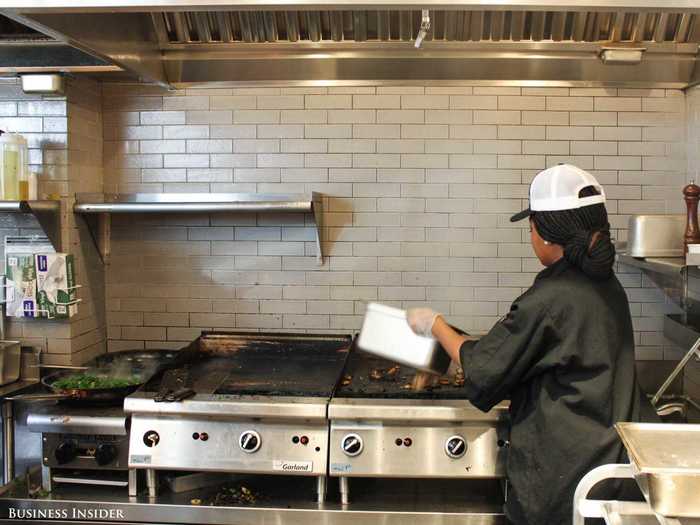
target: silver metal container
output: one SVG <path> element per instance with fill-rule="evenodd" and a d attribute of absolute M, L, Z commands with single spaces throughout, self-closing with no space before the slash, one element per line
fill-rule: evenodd
<path fill-rule="evenodd" d="M 617 423 L 616 429 L 626 448 L 633 466 L 635 478 L 654 511 L 665 517 L 700 517 L 700 431 L 700 425 L 683 424 Z"/>
<path fill-rule="evenodd" d="M 375 303 L 370 303 L 367 308 L 363 324 L 357 343 L 358 348 L 367 352 L 419 370 L 439 375 L 445 375 L 450 364 L 450 359 L 448 355 L 435 339 L 415 334 L 407 323 L 406 311 Z"/>
<path fill-rule="evenodd" d="M 689 266 L 700 266 L 700 244 L 688 244 L 688 252 L 686 255 L 686 264 Z"/>
<path fill-rule="evenodd" d="M 629 218 L 629 225 L 627 249 L 627 255 L 634 257 L 682 257 L 684 253 L 684 235 L 687 218 L 683 215 L 636 215 Z"/>
<path fill-rule="evenodd" d="M 20 341 L 0 341 L 0 386 L 15 382 L 19 379 L 20 373 L 20 362 L 21 356 Z"/>

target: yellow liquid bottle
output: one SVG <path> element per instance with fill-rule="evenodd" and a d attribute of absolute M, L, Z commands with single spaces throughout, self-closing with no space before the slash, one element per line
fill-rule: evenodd
<path fill-rule="evenodd" d="M 27 145 L 24 138 L 16 134 L 7 133 L 0 136 L 0 148 L 1 160 L 0 158 L 2 200 L 20 200 L 20 180 L 26 179 L 25 174 L 27 170 Z"/>
<path fill-rule="evenodd" d="M 7 149 L 4 151 L 3 162 L 3 171 L 2 175 L 3 195 L 4 200 L 18 200 L 18 176 L 19 152 Z"/>
<path fill-rule="evenodd" d="M 19 200 L 28 200 L 30 199 L 29 194 L 29 181 L 27 180 L 20 180 L 18 185 L 19 191 Z"/>

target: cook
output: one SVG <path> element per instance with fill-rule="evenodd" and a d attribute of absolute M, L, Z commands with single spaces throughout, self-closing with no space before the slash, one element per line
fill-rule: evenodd
<path fill-rule="evenodd" d="M 532 286 L 512 304 L 509 313 L 478 341 L 455 332 L 440 314 L 426 307 L 408 310 L 408 322 L 416 333 L 437 338 L 453 360 L 463 366 L 468 397 L 477 408 L 487 411 L 502 400 L 510 399 L 511 438 L 506 472 L 512 489 L 506 503 L 506 517 L 516 525 L 570 525 L 575 487 L 585 473 L 598 465 L 624 462 L 625 451 L 612 426 L 619 421 L 638 421 L 641 401 L 635 374 L 633 329 L 628 301 L 624 290 L 613 271 L 615 251 L 611 242 L 604 190 L 592 175 L 572 165 L 559 165 L 540 172 L 530 186 L 530 207 L 511 217 L 512 222 L 529 219 L 532 249 L 546 268 L 538 274 Z"/>

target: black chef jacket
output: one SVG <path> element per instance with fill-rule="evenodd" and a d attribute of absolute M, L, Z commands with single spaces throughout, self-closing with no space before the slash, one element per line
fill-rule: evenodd
<path fill-rule="evenodd" d="M 485 412 L 504 399 L 510 399 L 511 436 L 507 465 L 507 473 L 511 488 L 506 506 L 506 516 L 517 525 L 571 525 L 573 494 L 582 476 L 595 467 L 603 464 L 626 462 L 625 451 L 613 427 L 615 422 L 639 420 L 640 396 L 636 380 L 633 332 L 628 302 L 624 289 L 616 277 L 603 281 L 594 281 L 562 259 L 538 275 L 532 287 L 514 302 L 508 315 L 496 324 L 489 333 L 477 342 L 465 342 L 460 349 L 461 362 L 466 376 L 465 384 L 470 402 Z"/>

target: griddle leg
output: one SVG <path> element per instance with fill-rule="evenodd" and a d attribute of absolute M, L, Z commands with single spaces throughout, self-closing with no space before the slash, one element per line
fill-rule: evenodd
<path fill-rule="evenodd" d="M 156 498 L 158 494 L 157 485 L 157 474 L 156 470 L 152 469 L 147 469 L 146 474 L 148 493 L 148 498 Z"/>
<path fill-rule="evenodd" d="M 138 493 L 138 471 L 135 469 L 129 469 L 128 474 L 128 494 L 130 498 L 136 497 Z"/>
<path fill-rule="evenodd" d="M 47 492 L 52 492 L 52 472 L 51 467 L 46 466 L 42 465 L 41 469 L 42 479 L 42 488 Z"/>
<path fill-rule="evenodd" d="M 15 475 L 15 442 L 14 444 L 15 435 L 13 405 L 13 401 L 4 401 L 1 408 L 2 410 L 3 466 L 3 475 L 4 485 L 13 480 Z"/>
<path fill-rule="evenodd" d="M 344 505 L 349 505 L 349 478 L 345 477 L 340 477 L 339 480 L 340 484 L 340 488 L 341 504 Z"/>
<path fill-rule="evenodd" d="M 317 476 L 317 502 L 321 504 L 325 503 L 326 496 L 327 490 L 327 479 L 325 475 Z"/>

